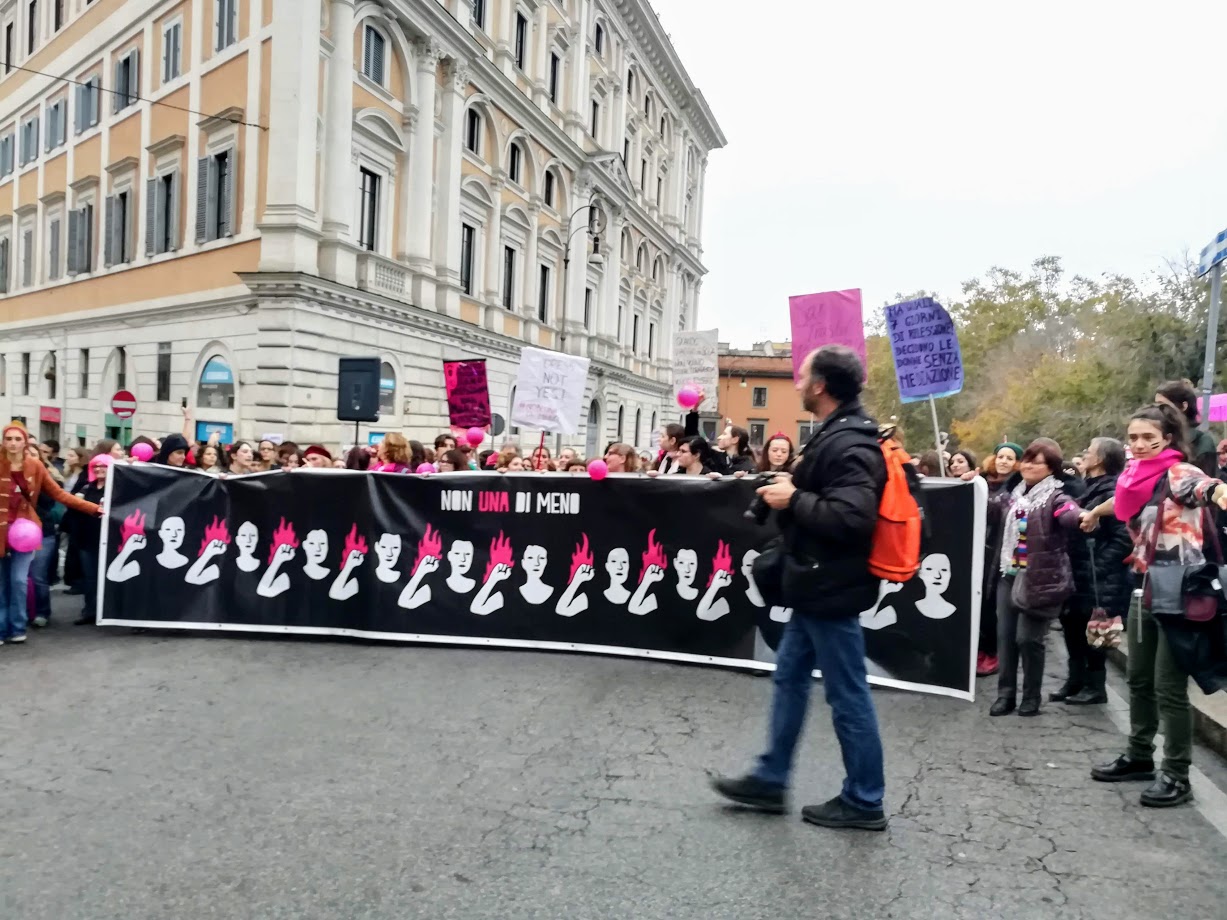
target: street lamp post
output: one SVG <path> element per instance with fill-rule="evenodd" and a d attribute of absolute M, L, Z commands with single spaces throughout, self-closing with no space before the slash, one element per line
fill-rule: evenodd
<path fill-rule="evenodd" d="M 598 208 L 595 221 L 591 217 L 570 231 L 564 243 L 563 306 L 560 324 L 559 351 L 565 351 L 566 337 L 566 321 L 568 316 L 570 250 L 571 241 L 575 234 L 583 230 L 592 235 L 594 248 L 599 247 L 600 233 L 603 228 L 601 212 Z M 585 205 L 580 207 L 568 217 L 567 226 L 570 227 L 576 216 L 585 210 L 591 214 L 596 202 L 595 196 Z"/>
<path fill-rule="evenodd" d="M 1203 249 L 1200 255 L 1198 271 L 1199 278 L 1211 272 L 1211 296 L 1209 308 L 1204 370 L 1203 377 L 1203 401 L 1201 423 L 1202 429 L 1208 429 L 1210 418 L 1210 405 L 1213 389 L 1216 359 L 1217 338 L 1221 301 L 1222 264 L 1227 258 L 1227 229 L 1217 234 L 1214 240 Z"/>

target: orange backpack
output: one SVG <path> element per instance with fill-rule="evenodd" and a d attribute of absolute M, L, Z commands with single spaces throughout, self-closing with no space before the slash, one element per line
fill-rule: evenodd
<path fill-rule="evenodd" d="M 880 503 L 868 566 L 869 573 L 887 581 L 900 583 L 909 581 L 919 570 L 923 515 L 919 501 L 920 489 L 919 477 L 906 451 L 892 438 L 880 438 L 879 442 L 885 463 L 887 476 Z"/>

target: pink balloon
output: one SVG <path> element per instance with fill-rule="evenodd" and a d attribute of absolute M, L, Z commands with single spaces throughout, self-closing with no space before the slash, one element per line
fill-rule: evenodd
<path fill-rule="evenodd" d="M 692 409 L 700 402 L 700 396 L 698 391 L 694 387 L 686 386 L 679 390 L 677 397 L 677 402 L 683 408 L 688 409 Z"/>
<path fill-rule="evenodd" d="M 148 462 L 155 455 L 152 446 L 144 441 L 133 446 L 130 451 L 132 457 L 137 460 L 143 462 Z"/>
<path fill-rule="evenodd" d="M 428 474 L 437 472 L 436 466 L 428 462 L 424 462 L 417 467 L 416 472 L 419 474 Z"/>
<path fill-rule="evenodd" d="M 7 537 L 8 545 L 13 551 L 21 553 L 36 551 L 40 546 L 43 538 L 42 530 L 39 525 L 25 518 L 19 518 L 10 524 Z"/>
<path fill-rule="evenodd" d="M 466 438 L 471 447 L 478 447 L 485 439 L 485 432 L 482 428 L 476 427 L 471 427 L 466 434 Z"/>
<path fill-rule="evenodd" d="M 588 466 L 588 473 L 591 479 L 598 481 L 603 480 L 607 476 L 609 471 L 607 463 L 602 460 L 592 460 Z"/>

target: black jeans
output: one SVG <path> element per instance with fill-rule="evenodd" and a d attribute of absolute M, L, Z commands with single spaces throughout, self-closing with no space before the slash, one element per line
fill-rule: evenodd
<path fill-rule="evenodd" d="M 79 549 L 79 556 L 82 568 L 84 600 L 83 616 L 97 617 L 97 580 L 99 564 L 99 554 L 96 546 L 88 549 L 83 548 Z"/>
<path fill-rule="evenodd" d="M 1045 640 L 1050 627 L 1050 618 L 1037 612 L 1020 609 L 1012 603 L 1011 597 L 1015 576 L 1005 576 L 999 582 L 997 596 L 999 663 L 998 697 L 1015 700 L 1017 691 L 1017 673 L 1020 659 L 1023 671 L 1022 700 L 1040 700 L 1045 661 Z"/>
<path fill-rule="evenodd" d="M 982 608 L 978 651 L 995 659 L 998 655 L 998 640 L 997 595 L 1004 577 L 995 574 L 987 580 L 982 601 Z M 991 559 L 986 559 L 985 566 L 994 564 Z"/>
<path fill-rule="evenodd" d="M 1101 672 L 1106 670 L 1106 648 L 1092 648 L 1086 640 L 1086 629 L 1091 617 L 1093 604 L 1073 598 L 1060 618 L 1064 640 L 1070 663 L 1070 674 L 1082 673 Z"/>

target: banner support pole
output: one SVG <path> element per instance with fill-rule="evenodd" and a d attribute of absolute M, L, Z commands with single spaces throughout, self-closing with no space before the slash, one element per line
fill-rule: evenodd
<path fill-rule="evenodd" d="M 538 449 L 539 452 L 545 446 L 545 437 L 546 433 L 544 429 L 541 431 Z M 538 461 L 535 457 L 533 460 L 533 469 L 539 471 Z"/>
<path fill-rule="evenodd" d="M 936 403 L 934 398 L 931 394 L 928 398 L 930 408 L 935 440 L 936 450 L 939 460 L 939 465 L 942 477 L 946 477 L 946 471 L 943 451 L 941 441 L 941 436 L 936 409 Z"/>
<path fill-rule="evenodd" d="M 1210 420 L 1210 402 L 1213 391 L 1216 359 L 1217 337 L 1221 299 L 1221 284 L 1222 262 L 1213 266 L 1211 278 L 1211 294 L 1209 308 L 1203 375 L 1203 396 L 1200 428 L 1208 431 Z"/>

